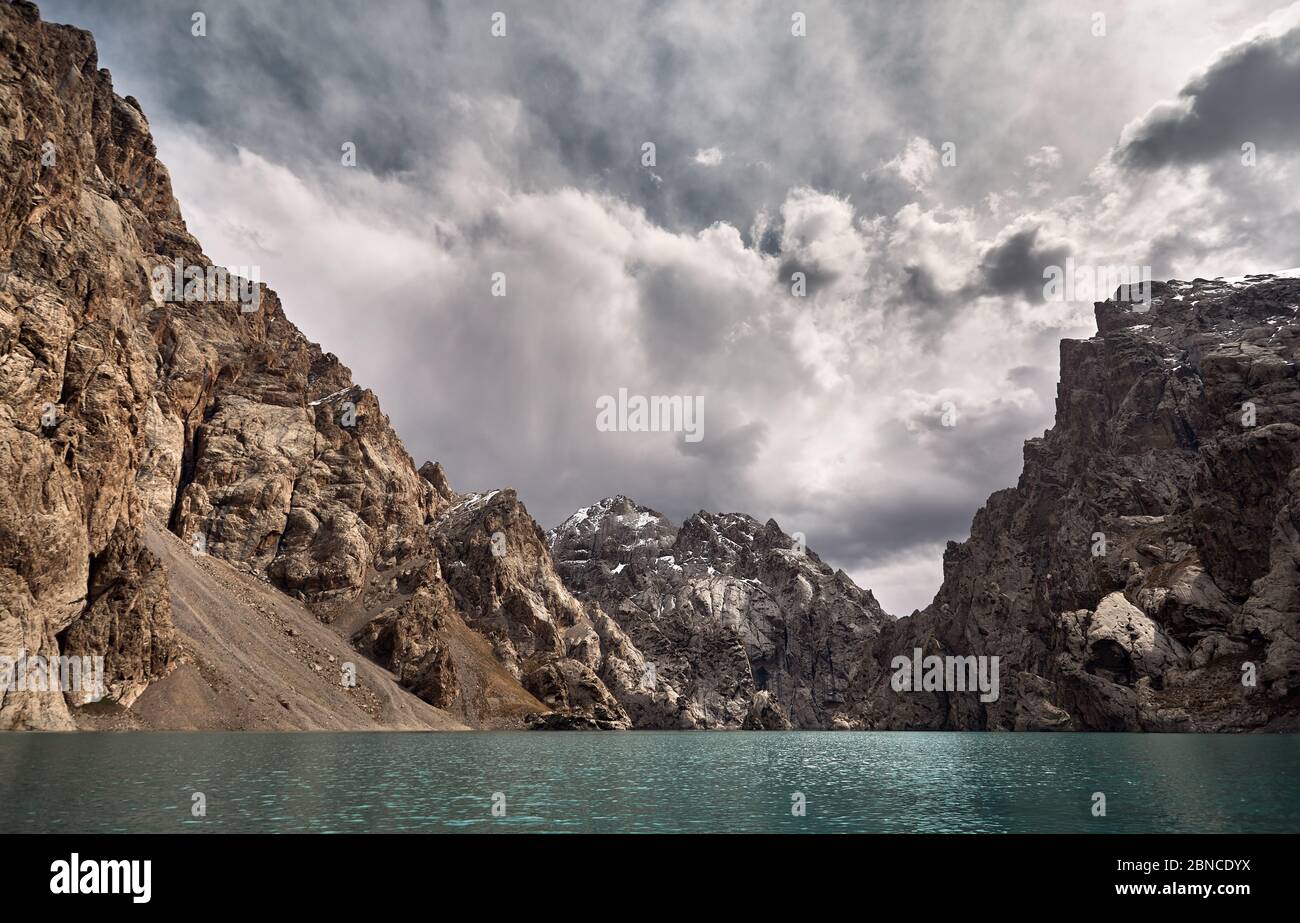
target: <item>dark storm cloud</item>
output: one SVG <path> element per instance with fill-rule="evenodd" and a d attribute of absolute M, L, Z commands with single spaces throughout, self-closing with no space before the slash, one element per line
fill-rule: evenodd
<path fill-rule="evenodd" d="M 820 27 L 795 46 L 784 10 L 694 7 L 708 25 L 694 30 L 655 3 L 562 3 L 508 10 L 508 37 L 496 40 L 488 33 L 495 0 L 444 5 L 410 0 L 375 4 L 346 0 L 304 3 L 227 0 L 207 4 L 207 37 L 190 36 L 190 0 L 52 0 L 46 13 L 93 30 L 121 85 L 133 87 L 150 116 L 206 130 L 222 141 L 286 163 L 336 165 L 342 140 L 356 141 L 360 165 L 380 176 L 405 174 L 442 159 L 455 140 L 472 136 L 523 189 L 566 183 L 627 197 L 644 207 L 653 221 L 675 229 L 693 229 L 723 220 L 746 232 L 758 206 L 778 206 L 788 188 L 799 183 L 846 193 L 862 187 L 861 165 L 890 158 L 909 135 L 886 112 L 916 111 L 913 90 L 893 73 L 913 71 L 917 64 L 887 42 L 905 29 L 888 3 L 849 10 L 811 2 L 808 17 Z M 519 100 L 524 138 L 507 138 L 455 108 L 452 98 L 486 91 Z M 721 145 L 728 157 L 715 168 L 693 163 L 696 150 Z M 656 166 L 641 165 L 641 144 L 650 141 L 658 148 Z M 828 71 L 827 62 L 850 61 L 850 48 L 859 61 L 841 71 Z M 827 126 L 825 106 L 834 104 L 839 122 Z M 715 90 L 719 72 L 728 75 L 726 96 Z"/>
<path fill-rule="evenodd" d="M 646 308 L 640 315 L 642 342 L 658 368 L 676 377 L 688 373 L 691 368 L 716 356 L 722 348 L 732 319 L 726 303 L 726 292 L 721 290 L 713 298 L 707 288 L 701 288 L 701 279 L 689 277 L 678 268 L 665 266 L 647 269 L 638 274 L 639 289 L 643 295 Z"/>
<path fill-rule="evenodd" d="M 983 293 L 1019 295 L 1033 304 L 1044 299 L 1044 270 L 1050 266 L 1063 267 L 1069 254 L 1069 248 L 1061 245 L 1043 246 L 1039 244 L 1040 227 L 1029 227 L 1011 234 L 993 245 L 981 257 L 979 269 L 981 279 L 978 288 Z"/>
<path fill-rule="evenodd" d="M 951 303 L 952 299 L 950 295 L 942 291 L 935 279 L 933 274 L 927 267 L 919 265 L 908 265 L 903 268 L 905 281 L 904 286 L 904 294 L 906 300 L 918 301 L 924 304 L 937 306 Z"/>
<path fill-rule="evenodd" d="M 953 399 L 956 410 L 956 425 L 944 426 L 939 405 L 910 416 L 911 432 L 899 431 L 891 441 L 902 444 L 919 433 L 927 452 L 946 464 L 948 478 L 975 486 L 973 493 L 982 497 L 991 492 L 986 488 L 1021 458 L 1023 441 L 1034 433 L 1035 424 L 1043 417 L 1038 402 L 1020 403 L 999 399 L 986 406 L 970 406 L 958 396 Z"/>
<path fill-rule="evenodd" d="M 1216 249 L 1213 245 L 1199 240 L 1194 230 L 1174 229 L 1158 235 L 1151 240 L 1145 263 L 1152 266 L 1153 279 L 1165 279 L 1172 278 L 1174 273 L 1168 268 L 1174 260 L 1179 258 L 1200 261 Z"/>
<path fill-rule="evenodd" d="M 1230 153 L 1240 157 L 1243 143 L 1255 142 L 1260 157 L 1268 156 L 1270 145 L 1291 146 L 1300 136 L 1300 27 L 1278 36 L 1261 37 L 1231 49 L 1179 93 L 1177 101 L 1157 107 L 1127 133 L 1126 141 L 1114 152 L 1118 163 L 1139 169 L 1203 162 Z"/>
<path fill-rule="evenodd" d="M 150 118 L 208 132 L 225 143 L 294 162 L 338 163 L 342 141 L 358 142 L 361 164 L 380 175 L 409 169 L 439 147 L 438 121 L 424 104 L 436 86 L 434 62 L 446 58 L 446 21 L 440 4 L 420 1 L 386 6 L 382 16 L 371 6 L 340 0 L 305 3 L 261 3 L 254 0 L 223 0 L 199 5 L 178 0 L 69 0 L 44 4 L 46 15 L 89 29 L 97 38 L 101 65 L 110 67 L 120 90 L 131 86 Z M 205 37 L 191 35 L 191 17 L 198 5 L 207 16 Z"/>
<path fill-rule="evenodd" d="M 941 495 L 923 490 L 875 494 L 870 483 L 864 483 L 861 497 L 829 499 L 808 508 L 802 516 L 788 517 L 780 524 L 788 531 L 805 531 L 809 547 L 824 559 L 836 562 L 847 569 L 874 565 L 897 550 L 938 541 L 963 540 L 969 535 L 972 515 L 988 494 L 977 498 L 954 495 Z"/>
<path fill-rule="evenodd" d="M 680 449 L 683 454 L 694 457 L 711 464 L 715 464 L 730 470 L 738 470 L 746 467 L 756 459 L 758 451 L 767 435 L 767 425 L 761 421 L 752 421 L 741 426 L 719 433 L 710 432 L 708 438 L 695 443 L 683 442 Z"/>
<path fill-rule="evenodd" d="M 1049 371 L 1039 366 L 1017 366 L 1007 371 L 1007 380 L 1012 386 L 1020 388 L 1027 388 L 1042 396 L 1050 397 L 1055 388 L 1055 376 Z"/>
<path fill-rule="evenodd" d="M 1279 188 L 1300 186 L 1300 162 L 1292 151 L 1273 150 L 1269 169 L 1247 169 L 1233 156 L 1206 165 L 1206 183 L 1218 193 L 1224 204 L 1219 214 L 1209 215 L 1195 200 L 1165 218 L 1160 231 L 1152 236 L 1134 262 L 1151 266 L 1153 279 L 1208 277 L 1219 275 L 1241 275 L 1251 271 L 1275 271 L 1300 266 L 1300 201 L 1280 192 Z"/>
<path fill-rule="evenodd" d="M 793 282 L 795 272 L 803 272 L 807 297 L 813 297 L 834 284 L 841 276 L 835 269 L 820 265 L 816 260 L 806 259 L 790 259 L 781 263 L 776 272 L 776 283 L 784 288 L 789 289 Z"/>

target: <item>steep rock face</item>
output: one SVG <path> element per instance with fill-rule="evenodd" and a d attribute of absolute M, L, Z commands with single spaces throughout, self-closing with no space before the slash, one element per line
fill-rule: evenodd
<path fill-rule="evenodd" d="M 170 671 L 177 651 L 160 561 L 143 544 L 146 507 L 133 483 L 145 451 L 142 426 L 154 381 L 153 346 L 144 324 L 149 294 L 141 258 L 167 241 L 186 239 L 164 169 L 154 160 L 145 122 L 133 100 L 115 97 L 108 73 L 98 69 L 93 41 L 83 31 L 41 23 L 34 5 L 0 4 L 0 287 L 0 515 L 0 658 L 52 657 L 72 653 L 104 657 L 108 697 L 129 702 L 146 683 Z M 70 728 L 72 720 L 62 691 L 12 691 L 0 690 L 0 727 Z"/>
<path fill-rule="evenodd" d="M 441 512 L 428 529 L 449 588 L 467 623 L 491 642 L 498 660 L 533 694 L 553 709 L 585 715 L 602 727 L 630 727 L 628 716 L 597 674 L 605 667 L 605 652 L 598 632 L 586 608 L 565 587 L 555 569 L 544 535 L 511 489 L 465 495 Z"/>
<path fill-rule="evenodd" d="M 457 683 L 453 657 L 444 638 L 452 608 L 450 599 L 442 584 L 433 584 L 433 589 L 422 584 L 411 597 L 399 605 L 390 607 L 364 625 L 354 638 L 355 646 L 394 673 L 401 684 L 425 701 L 439 708 L 450 709 L 456 705 L 461 691 Z"/>
<path fill-rule="evenodd" d="M 165 169 L 156 159 L 147 123 L 133 100 L 114 96 L 108 71 L 96 71 L 93 40 L 82 31 L 39 22 L 30 4 L 5 5 L 3 100 L 6 186 L 4 191 L 6 282 L 7 401 L 29 433 L 48 397 L 60 419 L 52 434 L 36 433 L 76 454 L 76 470 L 117 480 L 98 484 L 86 513 L 92 555 L 104 545 L 121 517 L 145 511 L 200 548 L 268 573 L 284 590 L 311 601 L 355 594 L 372 562 L 427 549 L 423 524 L 442 501 L 432 485 L 419 476 L 372 393 L 353 384 L 349 370 L 309 341 L 286 318 L 274 291 L 250 284 L 251 303 L 230 286 L 213 285 L 213 265 L 184 227 Z M 52 142 L 53 166 L 41 164 L 45 139 Z M 203 273 L 198 281 L 175 271 Z"/>
<path fill-rule="evenodd" d="M 68 650 L 106 655 L 110 694 L 124 702 L 169 668 L 174 653 L 164 582 L 140 537 L 146 516 L 162 521 L 199 551 L 236 561 L 301 599 L 315 602 L 356 597 L 370 568 L 428 550 L 425 522 L 444 500 L 417 472 L 370 392 L 355 386 L 347 369 L 306 339 L 286 318 L 274 293 L 262 286 L 224 284 L 185 227 L 139 106 L 114 95 L 107 71 L 97 70 L 94 43 L 84 31 L 39 22 L 34 6 L 0 5 L 0 111 L 5 176 L 0 254 L 6 280 L 0 298 L 5 482 L 11 486 L 0 510 L 0 545 L 15 565 L 5 570 L 0 651 L 57 654 L 61 632 Z M 63 703 L 49 695 L 27 706 L 18 694 L 0 704 L 0 721 L 7 725 L 69 726 Z"/>
<path fill-rule="evenodd" d="M 176 502 L 168 512 L 171 529 L 216 555 L 250 564 L 291 594 L 312 602 L 355 597 L 371 567 L 429 551 L 423 525 L 442 500 L 417 472 L 371 392 L 351 384 L 349 370 L 311 344 L 286 320 L 274 294 L 266 290 L 256 319 L 206 316 L 212 306 L 159 306 L 150 318 L 155 337 L 169 346 L 163 356 L 171 373 L 159 386 L 159 416 L 176 442 L 151 442 L 151 450 L 165 458 L 179 457 L 181 466 L 168 476 Z"/>
<path fill-rule="evenodd" d="M 1117 297 L 1097 305 L 1098 334 L 1088 341 L 1063 341 L 1056 426 L 1025 446 L 1025 466 L 1018 487 L 995 494 L 975 516 L 969 541 L 946 549 L 944 585 L 927 611 L 887 627 L 853 689 L 853 722 L 864 727 L 1162 730 L 1214 730 L 1285 726 L 1296 718 L 1300 633 L 1300 389 L 1295 372 L 1300 343 L 1300 279 L 1258 276 L 1237 280 L 1156 283 L 1147 305 Z M 927 655 L 1000 657 L 1001 690 L 995 703 L 962 691 L 894 691 L 892 659 L 917 649 Z"/>
<path fill-rule="evenodd" d="M 661 515 L 624 497 L 613 497 L 577 512 L 548 536 L 557 567 L 567 586 L 580 598 L 598 605 L 612 624 L 605 626 L 610 654 L 605 680 L 639 727 L 830 727 L 845 701 L 862 650 L 889 620 L 869 591 L 860 590 L 844 573 L 832 570 L 771 521 L 764 525 L 745 515 L 697 513 L 678 530 Z"/>
<path fill-rule="evenodd" d="M 529 661 L 563 656 L 566 649 L 566 633 L 583 621 L 582 606 L 566 591 L 553 569 L 542 533 L 510 489 L 468 495 L 447 509 L 435 520 L 430 531 L 447 581 L 469 624 L 496 644 L 507 667 L 522 674 Z"/>

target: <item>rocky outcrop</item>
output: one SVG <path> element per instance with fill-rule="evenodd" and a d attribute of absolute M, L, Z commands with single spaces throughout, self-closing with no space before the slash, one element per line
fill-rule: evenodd
<path fill-rule="evenodd" d="M 468 495 L 442 511 L 428 530 L 450 591 L 467 624 L 490 641 L 498 660 L 537 698 L 553 709 L 591 718 L 598 727 L 623 728 L 632 726 L 628 716 L 598 675 L 606 666 L 606 650 L 586 606 L 572 596 L 556 572 L 545 536 L 511 489 Z"/>
<path fill-rule="evenodd" d="M 570 658 L 562 658 L 543 662 L 532 669 L 525 677 L 525 686 L 555 712 L 580 719 L 596 729 L 607 730 L 629 729 L 632 724 L 623 708 L 592 669 L 580 661 Z"/>
<path fill-rule="evenodd" d="M 975 517 L 969 541 L 947 547 L 944 584 L 928 610 L 886 627 L 853 687 L 850 721 L 866 728 L 1221 730 L 1295 727 L 1300 676 L 1300 484 L 1299 279 L 1263 275 L 1234 280 L 1155 283 L 1149 303 L 1133 302 L 1125 289 L 1097 307 L 1098 334 L 1087 341 L 1063 341 L 1055 427 L 1025 445 L 1025 468 L 1017 487 L 994 494 Z M 972 691 L 895 691 L 893 659 L 919 649 L 927 656 L 999 656 L 1001 695 L 989 703 Z"/>
<path fill-rule="evenodd" d="M 749 712 L 742 726 L 746 730 L 792 730 L 793 726 L 782 708 L 769 691 L 763 690 L 754 694 L 750 704 Z"/>
<path fill-rule="evenodd" d="M 625 497 L 613 497 L 578 511 L 548 536 L 557 567 L 566 584 L 580 598 L 598 606 L 609 621 L 598 628 L 608 652 L 603 678 L 639 727 L 682 728 L 796 727 L 825 729 L 846 706 L 846 695 L 863 650 L 889 619 L 869 592 L 859 588 L 842 572 L 833 570 L 771 520 L 765 525 L 745 515 L 698 513 L 677 529 L 660 514 Z"/>
<path fill-rule="evenodd" d="M 458 502 L 459 497 L 451 487 L 444 470 L 439 463 L 426 461 L 417 472 L 421 477 L 432 485 L 437 496 L 448 503 Z"/>
<path fill-rule="evenodd" d="M 146 683 L 170 672 L 177 654 L 164 576 L 158 559 L 143 544 L 146 505 L 134 481 L 147 454 L 143 424 L 155 381 L 155 346 L 149 334 L 145 256 L 170 242 L 187 242 L 165 171 L 154 159 L 146 124 L 134 101 L 114 96 L 108 72 L 98 69 L 93 41 L 84 31 L 42 24 L 33 4 L 0 4 L 0 266 L 0 498 L 0 658 L 103 656 L 108 697 L 129 703 Z M 0 727 L 71 728 L 68 690 L 10 690 L 7 675 L 0 691 Z"/>
<path fill-rule="evenodd" d="M 401 684 L 425 701 L 439 708 L 449 709 L 455 706 L 460 694 L 449 646 L 444 640 L 451 604 L 443 586 L 435 584 L 433 590 L 423 585 L 399 606 L 390 607 L 368 622 L 354 637 L 355 646 L 395 674 Z"/>
<path fill-rule="evenodd" d="M 471 626 L 494 642 L 509 670 L 521 676 L 529 662 L 565 656 L 567 636 L 586 628 L 581 605 L 567 592 L 554 571 L 541 531 L 511 490 L 467 495 L 437 518 L 430 529 L 443 572 L 459 607 Z"/>

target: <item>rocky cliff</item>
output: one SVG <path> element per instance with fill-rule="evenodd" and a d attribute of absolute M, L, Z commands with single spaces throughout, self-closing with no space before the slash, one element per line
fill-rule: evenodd
<path fill-rule="evenodd" d="M 430 557 L 409 560 L 400 574 L 373 589 L 363 600 L 367 619 L 379 607 L 379 614 L 362 624 L 353 638 L 359 647 L 402 676 L 402 682 L 428 702 L 457 710 L 475 725 L 491 724 L 494 717 L 509 717 L 536 726 L 612 729 L 630 728 L 628 716 L 598 675 L 605 666 L 606 653 L 587 608 L 568 592 L 555 571 L 541 530 L 511 489 L 459 496 L 448 492 L 451 501 L 431 521 L 426 531 L 431 547 Z"/>
<path fill-rule="evenodd" d="M 0 5 L 0 281 L 0 533 L 0 655 L 16 659 L 90 653 L 104 655 L 108 696 L 128 705 L 150 682 L 169 673 L 179 653 L 161 563 L 143 542 L 149 505 L 135 481 L 147 461 L 146 421 L 157 378 L 150 292 L 143 260 L 162 251 L 198 252 L 171 197 L 166 171 L 154 160 L 145 120 L 133 101 L 114 96 L 108 74 L 97 68 L 93 42 L 85 32 L 41 24 L 33 5 Z M 66 698 L 35 689 L 0 689 L 0 727 L 72 727 Z"/>
<path fill-rule="evenodd" d="M 1296 373 L 1300 348 L 1300 279 L 1262 275 L 1242 279 L 1155 283 L 1148 303 L 1134 301 L 1126 288 L 1096 307 L 1098 334 L 1087 341 L 1063 341 L 1056 424 L 1044 437 L 1027 441 L 1019 486 L 994 494 L 975 516 L 969 541 L 946 548 L 943 586 L 927 611 L 887 626 L 852 689 L 854 724 L 869 728 L 1148 730 L 1231 730 L 1296 727 L 1300 662 L 1300 388 Z M 988 704 L 970 692 L 893 690 L 893 659 L 918 649 L 926 656 L 1000 657 L 1001 696 Z"/>

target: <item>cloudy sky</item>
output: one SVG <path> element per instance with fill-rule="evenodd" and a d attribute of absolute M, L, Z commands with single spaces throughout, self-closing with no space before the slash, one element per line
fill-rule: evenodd
<path fill-rule="evenodd" d="M 118 91 L 142 102 L 191 229 L 218 263 L 258 266 L 292 319 L 376 391 L 416 461 L 441 459 L 458 490 L 513 486 L 544 527 L 603 496 L 622 492 L 678 520 L 700 508 L 772 517 L 903 615 L 928 603 L 940 582 L 943 543 L 963 539 L 987 494 L 1017 481 L 1023 439 L 1040 434 L 1052 421 L 1060 338 L 1092 335 L 1091 292 L 1066 302 L 1043 299 L 1045 266 L 1150 266 L 1155 278 L 1232 275 L 1300 266 L 1300 7 L 1258 0 L 927 3 L 739 2 L 362 2 L 358 0 L 41 0 L 44 17 L 92 29 Z M 618 391 L 704 396 L 704 440 L 689 445 L 680 434 L 598 432 L 595 400 Z M 206 37 L 190 34 L 196 5 L 207 14 Z M 506 273 L 506 297 L 491 296 L 496 272 Z M 492 35 L 493 12 L 505 12 L 505 36 Z M 805 296 L 791 294 L 794 271 L 807 277 Z M 356 167 L 341 164 L 347 141 L 356 144 Z M 804 13 L 807 35 L 792 35 L 794 12 Z"/>

